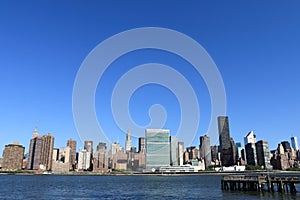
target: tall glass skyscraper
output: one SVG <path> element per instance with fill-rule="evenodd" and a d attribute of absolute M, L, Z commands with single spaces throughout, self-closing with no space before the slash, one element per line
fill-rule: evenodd
<path fill-rule="evenodd" d="M 170 131 L 165 129 L 146 129 L 145 133 L 146 143 L 146 170 L 150 170 L 152 171 L 157 170 L 162 166 L 170 166 Z"/>
<path fill-rule="evenodd" d="M 291 144 L 294 150 L 297 151 L 299 150 L 298 142 L 297 137 L 293 136 L 295 137 L 291 137 Z"/>
<path fill-rule="evenodd" d="M 228 116 L 219 116 L 218 119 L 219 138 L 219 139 L 221 151 L 222 165 L 225 166 L 231 166 L 235 164 L 235 157 L 234 153 L 233 148 L 235 148 L 234 141 L 230 137 L 229 127 Z"/>

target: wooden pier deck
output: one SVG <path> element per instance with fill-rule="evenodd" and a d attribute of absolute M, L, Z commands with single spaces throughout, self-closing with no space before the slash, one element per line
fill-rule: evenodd
<path fill-rule="evenodd" d="M 300 176 L 282 175 L 231 175 L 227 175 L 222 178 L 221 183 L 221 189 L 223 190 L 238 191 L 265 191 L 274 192 L 276 191 L 281 192 L 285 192 L 296 193 L 296 184 L 300 183 Z"/>

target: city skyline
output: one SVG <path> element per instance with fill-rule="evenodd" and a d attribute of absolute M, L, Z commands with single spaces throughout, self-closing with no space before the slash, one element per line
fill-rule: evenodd
<path fill-rule="evenodd" d="M 76 149 L 77 141 L 72 139 L 67 140 L 66 147 L 54 148 L 54 143 L 55 137 L 49 133 L 43 136 L 39 136 L 37 126 L 34 130 L 30 141 L 29 154 L 25 153 L 25 147 L 16 142 L 5 145 L 3 156 L 0 160 L 0 168 L 5 171 L 31 170 L 36 173 L 67 173 L 70 171 L 75 171 L 79 172 L 90 171 L 98 173 L 110 173 L 114 170 L 149 173 L 162 172 L 182 172 L 186 173 L 193 172 L 197 172 L 206 170 L 223 171 L 229 170 L 234 171 L 242 171 L 252 169 L 283 170 L 300 168 L 300 152 L 297 148 L 298 141 L 296 137 L 291 137 L 290 141 L 281 141 L 276 149 L 270 150 L 268 141 L 264 140 L 256 141 L 256 136 L 252 130 L 244 137 L 244 149 L 240 142 L 235 143 L 234 138 L 230 137 L 230 128 L 228 116 L 218 116 L 218 126 L 220 141 L 220 146 L 211 145 L 209 135 L 200 136 L 199 145 L 199 149 L 195 146 L 188 146 L 184 147 L 184 142 L 180 141 L 177 137 L 171 135 L 169 129 L 145 129 L 145 135 L 139 139 L 138 148 L 131 143 L 131 132 L 127 130 L 125 148 L 118 143 L 107 144 L 100 141 L 96 148 L 96 152 L 93 153 L 93 140 L 84 141 L 84 148 Z"/>
<path fill-rule="evenodd" d="M 297 76 L 299 72 L 299 62 L 298 55 L 300 44 L 300 28 L 298 24 L 300 17 L 298 10 L 299 2 L 294 2 L 289 5 L 282 3 L 257 2 L 257 4 L 227 3 L 193 2 L 189 5 L 164 2 L 143 5 L 137 2 L 129 6 L 125 2 L 111 3 L 96 2 L 90 5 L 73 2 L 71 7 L 66 1 L 55 5 L 47 2 L 31 5 L 26 2 L 15 3 L 3 0 L 0 7 L 0 23 L 3 27 L 0 39 L 0 64 L 1 68 L 0 79 L 0 89 L 2 93 L 0 115 L 0 151 L 3 152 L 4 146 L 17 141 L 28 149 L 30 141 L 28 140 L 36 123 L 40 124 L 40 132 L 44 134 L 50 133 L 56 137 L 56 147 L 63 147 L 68 139 L 72 138 L 78 142 L 77 148 L 84 147 L 73 122 L 72 105 L 72 93 L 75 77 L 83 60 L 96 45 L 113 35 L 129 29 L 150 26 L 170 28 L 186 34 L 197 41 L 204 47 L 216 64 L 223 78 L 227 97 L 227 114 L 230 118 L 230 135 L 238 142 L 242 142 L 244 136 L 252 130 L 262 139 L 269 141 L 269 149 L 277 149 L 277 143 L 300 135 L 300 124 L 296 122 L 300 115 L 300 96 L 297 92 L 300 84 Z M 167 64 L 184 74 L 195 88 L 201 113 L 200 126 L 191 145 L 198 146 L 199 137 L 206 134 L 211 112 L 209 94 L 201 76 L 197 76 L 186 61 L 166 52 L 149 50 L 135 52 L 122 57 L 114 63 L 100 82 L 96 94 L 96 104 L 97 116 L 110 140 L 124 144 L 126 132 L 118 128 L 109 109 L 111 92 L 115 83 L 126 71 L 139 64 L 154 62 Z M 160 103 L 165 106 L 168 116 L 168 120 L 163 128 L 167 128 L 175 135 L 180 123 L 180 111 L 177 100 L 171 92 L 165 88 L 155 85 L 151 86 L 147 85 L 136 92 L 129 103 L 131 114 L 137 124 L 145 125 L 149 122 L 148 109 L 153 104 Z M 136 133 L 131 132 L 132 143 L 137 145 Z M 157 93 L 162 94 L 159 99 L 155 98 Z"/>
<path fill-rule="evenodd" d="M 70 149 L 70 163 L 75 163 L 76 155 L 79 151 L 84 150 L 93 153 L 93 149 L 99 150 L 100 146 L 104 144 L 110 148 L 111 148 L 111 145 L 115 144 L 119 145 L 119 147 L 124 149 L 124 152 L 130 152 L 134 147 L 136 152 L 143 152 L 146 148 L 146 134 L 144 136 L 137 138 L 135 144 L 132 143 L 130 134 L 130 130 L 127 130 L 127 134 L 125 136 L 124 144 L 119 143 L 119 141 L 113 141 L 107 144 L 102 141 L 84 140 L 82 146 L 77 146 L 77 140 L 70 138 L 66 141 L 64 146 L 59 146 L 55 145 L 55 136 L 48 132 L 41 136 L 38 131 L 38 127 L 36 126 L 33 131 L 28 148 L 24 145 L 18 141 L 13 141 L 9 143 L 5 144 L 5 146 L 12 144 L 17 144 L 24 147 L 24 154 L 29 153 L 30 149 L 32 149 L 32 144 L 36 145 L 37 142 L 39 148 L 44 148 L 42 141 L 46 139 L 49 144 L 47 144 L 54 147 L 49 151 L 51 152 L 55 149 L 59 149 L 67 147 L 71 148 Z M 230 133 L 229 116 L 218 116 L 218 124 L 220 141 L 226 141 L 222 143 L 219 142 L 217 146 L 221 148 L 219 151 L 223 153 L 223 148 L 228 151 L 229 158 L 225 158 L 225 159 L 232 163 L 230 165 L 236 162 L 236 161 L 231 160 L 235 158 L 231 158 L 236 152 L 232 152 L 233 146 L 242 145 L 238 146 L 247 149 L 247 145 L 252 144 L 256 145 L 256 134 L 252 130 L 236 141 L 235 142 L 235 138 L 230 137 Z M 183 145 L 184 149 L 192 147 L 198 148 L 199 152 L 199 156 L 204 155 L 204 157 L 211 153 L 202 153 L 204 152 L 208 152 L 207 147 L 208 143 L 212 149 L 216 144 L 210 142 L 210 137 L 206 134 L 199 136 L 200 139 L 196 145 Z M 277 148 L 269 149 L 271 151 L 278 148 L 278 144 L 282 144 L 288 143 L 290 148 L 292 147 L 295 151 L 299 151 L 298 144 L 298 136 L 292 136 L 287 140 L 283 139 L 274 144 Z M 182 141 L 178 141 L 176 137 L 172 135 L 169 129 L 145 129 L 145 134 L 147 131 L 155 131 L 151 134 L 161 131 L 159 130 L 167 131 L 170 138 L 176 138 L 176 143 L 182 143 Z M 267 141 L 260 137 L 259 138 L 259 142 L 263 141 Z M 49 142 L 48 137 L 53 138 Z M 205 142 L 206 147 L 202 146 Z M 125 147 L 130 146 L 130 149 Z M 239 142 L 243 140 L 243 143 Z M 52 157 L 52 154 L 49 156 Z M 204 149 L 200 149 L 204 147 Z"/>

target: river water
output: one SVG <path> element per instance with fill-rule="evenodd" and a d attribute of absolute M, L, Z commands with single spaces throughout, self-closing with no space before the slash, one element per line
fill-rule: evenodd
<path fill-rule="evenodd" d="M 297 186 L 298 193 L 293 195 L 289 194 L 272 193 L 264 192 L 236 192 L 222 191 L 220 185 L 221 175 L 198 175 L 176 176 L 69 176 L 47 175 L 0 175 L 0 199 L 53 199 L 57 200 L 64 199 L 148 199 L 216 199 L 229 199 L 233 200 L 238 199 L 248 200 L 257 199 L 300 199 L 300 188 Z"/>

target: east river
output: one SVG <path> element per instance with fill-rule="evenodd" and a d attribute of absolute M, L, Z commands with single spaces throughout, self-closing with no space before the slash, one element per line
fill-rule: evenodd
<path fill-rule="evenodd" d="M 296 194 L 259 192 L 236 192 L 222 191 L 220 185 L 221 175 L 209 175 L 165 176 L 71 176 L 49 175 L 0 175 L 0 199 L 53 199 L 57 200 L 64 199 L 135 199 L 173 199 L 227 199 L 231 200 L 240 199 L 246 200 L 267 199 L 300 199 L 300 189 L 298 184 L 296 189 L 299 193 Z"/>

